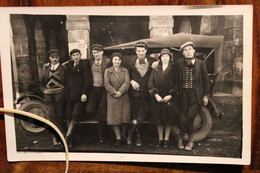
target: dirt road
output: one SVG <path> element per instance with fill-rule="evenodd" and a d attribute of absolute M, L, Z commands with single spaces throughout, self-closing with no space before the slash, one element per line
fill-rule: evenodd
<path fill-rule="evenodd" d="M 208 136 L 202 141 L 196 143 L 193 151 L 188 151 L 180 150 L 176 147 L 176 143 L 172 135 L 170 145 L 168 149 L 160 148 L 159 149 L 155 147 L 157 140 L 157 131 L 155 125 L 149 124 L 144 125 L 142 133 L 143 139 L 143 147 L 136 147 L 133 145 L 122 145 L 117 148 L 114 144 L 115 138 L 112 129 L 108 127 L 106 142 L 103 144 L 99 144 L 96 134 L 97 128 L 97 124 L 88 124 L 78 125 L 74 132 L 73 145 L 71 149 L 72 152 L 105 152 L 142 153 L 165 154 L 181 155 L 202 156 L 222 157 L 239 158 L 241 157 L 242 133 L 242 99 L 237 97 L 214 97 L 214 100 L 219 108 L 225 113 L 223 119 L 213 118 L 213 122 L 212 129 Z M 63 149 L 59 147 L 53 147 L 50 132 L 46 131 L 40 134 L 30 134 L 26 132 L 19 127 L 16 128 L 17 140 L 17 147 L 19 151 L 63 151 Z"/>

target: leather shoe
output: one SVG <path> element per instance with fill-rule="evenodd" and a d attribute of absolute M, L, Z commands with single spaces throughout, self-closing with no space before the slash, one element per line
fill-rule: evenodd
<path fill-rule="evenodd" d="M 116 146 L 120 146 L 121 142 L 121 139 L 117 139 L 115 143 Z"/>
<path fill-rule="evenodd" d="M 194 141 L 190 140 L 185 147 L 185 150 L 190 151 L 193 149 L 194 145 Z"/>
<path fill-rule="evenodd" d="M 138 133 L 135 144 L 137 147 L 141 147 L 142 145 L 141 138 L 139 134 Z"/>
<path fill-rule="evenodd" d="M 161 145 L 162 147 L 163 141 L 161 140 L 160 139 L 156 145 L 156 148 L 159 148 Z"/>
<path fill-rule="evenodd" d="M 163 147 L 166 148 L 168 148 L 169 142 L 170 141 L 166 140 L 165 139 Z"/>
<path fill-rule="evenodd" d="M 104 143 L 104 139 L 103 136 L 99 136 L 99 142 L 100 144 Z"/>
<path fill-rule="evenodd" d="M 183 139 L 181 138 L 179 138 L 177 143 L 177 147 L 180 149 L 184 149 Z"/>
<path fill-rule="evenodd" d="M 52 141 L 54 146 L 57 146 L 61 144 L 61 142 L 55 137 L 53 137 L 53 141 Z"/>
<path fill-rule="evenodd" d="M 131 135 L 129 135 L 126 140 L 127 144 L 130 145 L 132 144 L 131 137 Z"/>

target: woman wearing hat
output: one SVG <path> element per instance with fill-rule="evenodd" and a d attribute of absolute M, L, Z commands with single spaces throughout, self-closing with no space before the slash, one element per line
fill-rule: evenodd
<path fill-rule="evenodd" d="M 122 58 L 122 54 L 118 52 L 114 52 L 111 57 L 113 66 L 105 70 L 105 76 L 104 78 L 105 82 L 104 84 L 107 91 L 107 125 L 113 125 L 116 138 L 116 146 L 119 146 L 121 142 L 121 136 L 125 138 L 126 127 L 129 122 L 130 124 L 130 106 L 128 92 L 129 87 L 130 83 L 129 74 L 127 69 L 121 66 Z"/>
<path fill-rule="evenodd" d="M 159 147 L 163 145 L 164 148 L 167 148 L 169 143 L 169 138 L 172 126 L 175 122 L 175 118 L 177 115 L 177 106 L 173 102 L 173 98 L 176 94 L 174 87 L 174 70 L 172 62 L 172 57 L 170 51 L 165 48 L 161 50 L 159 58 L 159 62 L 158 66 L 154 69 L 152 71 L 148 84 L 149 91 L 152 97 L 151 106 L 152 116 L 153 123 L 157 124 L 157 128 L 159 139 L 156 147 Z M 163 139 L 163 131 L 165 135 Z"/>

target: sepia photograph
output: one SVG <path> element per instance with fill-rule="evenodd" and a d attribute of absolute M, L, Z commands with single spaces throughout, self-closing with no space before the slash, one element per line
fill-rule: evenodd
<path fill-rule="evenodd" d="M 1 47 L 1 58 L 5 107 L 29 112 L 40 116 L 54 123 L 62 133 L 69 147 L 70 160 L 79 161 L 159 162 L 206 163 L 235 164 L 250 164 L 252 51 L 252 6 L 192 6 L 188 7 L 164 6 L 154 7 L 112 7 L 36 8 L 32 9 L 22 8 L 18 10 L 6 9 L 1 21 L 7 25 L 2 26 Z M 38 160 L 64 160 L 64 145 L 56 131 L 46 124 L 28 117 L 6 115 L 7 152 L 9 161 Z"/>

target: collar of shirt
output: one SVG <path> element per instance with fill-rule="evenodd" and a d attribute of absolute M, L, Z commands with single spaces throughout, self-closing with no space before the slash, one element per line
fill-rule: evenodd
<path fill-rule="evenodd" d="M 147 58 L 146 57 L 142 59 L 146 62 L 144 63 L 147 63 Z M 137 63 L 139 63 L 139 60 L 142 58 L 137 58 Z"/>
<path fill-rule="evenodd" d="M 97 65 L 101 65 L 102 61 L 102 57 L 100 60 L 96 60 L 96 58 L 94 63 Z"/>
<path fill-rule="evenodd" d="M 195 63 L 195 58 L 191 60 L 191 61 L 194 66 Z"/>
<path fill-rule="evenodd" d="M 59 64 L 58 62 L 56 65 L 51 64 L 51 70 L 54 71 L 58 68 Z"/>
<path fill-rule="evenodd" d="M 195 58 L 191 58 L 191 61 L 189 58 L 185 58 L 185 61 L 189 60 L 187 61 L 190 61 L 194 66 L 195 62 Z"/>
<path fill-rule="evenodd" d="M 79 60 L 78 62 L 74 62 L 73 66 L 74 64 L 74 68 L 78 63 L 79 65 Z"/>

